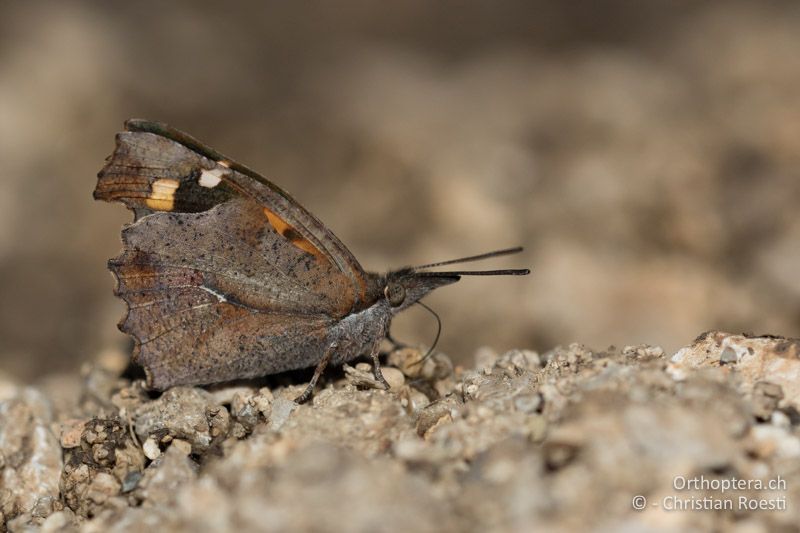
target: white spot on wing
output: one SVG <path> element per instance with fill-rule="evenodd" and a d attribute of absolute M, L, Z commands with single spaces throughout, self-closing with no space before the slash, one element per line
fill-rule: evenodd
<path fill-rule="evenodd" d="M 211 170 L 202 170 L 198 181 L 200 186 L 208 188 L 215 188 L 221 181 L 221 177 L 230 170 L 224 165 L 219 165 Z"/>
<path fill-rule="evenodd" d="M 220 303 L 224 302 L 228 302 L 224 295 L 210 288 L 200 284 L 199 288 L 212 295 L 216 297 Z"/>

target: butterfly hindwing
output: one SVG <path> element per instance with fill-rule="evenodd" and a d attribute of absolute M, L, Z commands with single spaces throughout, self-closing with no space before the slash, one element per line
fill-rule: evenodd
<path fill-rule="evenodd" d="M 241 377 L 263 375 L 314 364 L 326 329 L 352 307 L 352 293 L 337 290 L 348 281 L 330 262 L 319 263 L 309 254 L 291 244 L 273 228 L 262 207 L 241 197 L 200 213 L 153 213 L 123 229 L 124 252 L 109 263 L 118 281 L 116 293 L 128 303 L 128 313 L 119 326 L 136 340 L 137 360 L 147 369 L 149 385 L 160 389 L 180 383 L 205 383 Z"/>

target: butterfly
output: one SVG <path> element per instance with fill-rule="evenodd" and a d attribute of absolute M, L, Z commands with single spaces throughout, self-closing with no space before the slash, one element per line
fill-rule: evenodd
<path fill-rule="evenodd" d="M 365 354 L 372 358 L 375 378 L 388 389 L 380 369 L 379 344 L 387 336 L 392 318 L 436 288 L 457 282 L 462 275 L 526 275 L 529 269 L 434 272 L 429 268 L 520 252 L 520 247 L 465 258 L 379 273 L 366 272 L 345 245 L 321 221 L 274 183 L 182 132 L 161 123 L 132 119 L 116 137 L 116 147 L 99 174 L 94 199 L 120 202 L 133 211 L 135 220 L 122 229 L 123 252 L 107 264 L 117 280 L 115 294 L 127 303 L 127 311 L 118 328 L 136 341 L 132 359 L 144 367 L 148 389 L 163 390 L 176 385 L 198 385 L 263 376 L 300 368 L 315 367 L 313 376 L 297 402 L 308 400 L 327 365 L 338 365 Z"/>

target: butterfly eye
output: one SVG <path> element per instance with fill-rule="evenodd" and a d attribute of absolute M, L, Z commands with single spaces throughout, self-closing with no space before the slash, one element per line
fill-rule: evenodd
<path fill-rule="evenodd" d="M 386 297 L 392 307 L 398 307 L 404 302 L 406 294 L 405 289 L 402 285 L 392 283 L 386 286 L 384 290 L 385 297 Z"/>

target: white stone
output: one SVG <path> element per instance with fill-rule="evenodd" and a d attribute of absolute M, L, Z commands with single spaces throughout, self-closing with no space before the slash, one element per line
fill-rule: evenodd
<path fill-rule="evenodd" d="M 145 455 L 148 459 L 153 460 L 157 459 L 161 455 L 161 451 L 159 447 L 154 438 L 150 437 L 144 442 L 142 447 Z"/>

